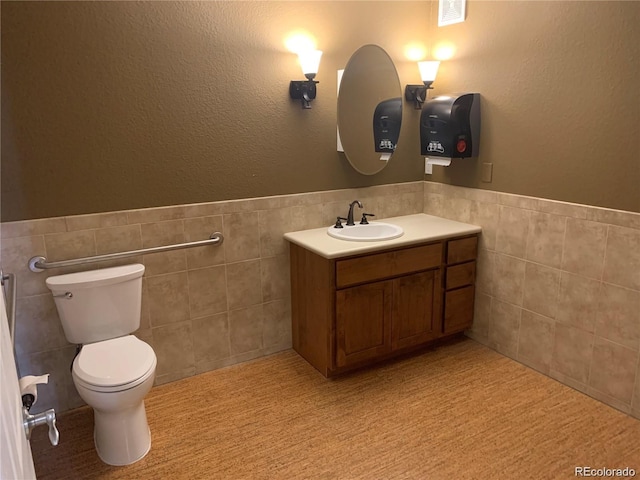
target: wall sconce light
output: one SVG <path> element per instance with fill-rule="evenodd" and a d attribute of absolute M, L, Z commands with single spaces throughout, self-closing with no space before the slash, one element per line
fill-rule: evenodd
<path fill-rule="evenodd" d="M 418 65 L 423 83 L 423 85 L 406 85 L 405 90 L 405 98 L 407 101 L 411 101 L 415 103 L 415 109 L 421 109 L 427 97 L 427 91 L 432 88 L 431 84 L 435 81 L 440 62 L 438 61 L 423 61 L 418 63 Z"/>
<path fill-rule="evenodd" d="M 301 100 L 303 109 L 311 109 L 310 102 L 316 98 L 316 84 L 320 82 L 314 80 L 318 70 L 322 51 L 318 50 L 299 51 L 298 55 L 303 73 L 307 79 L 306 81 L 291 81 L 289 91 L 291 99 Z"/>

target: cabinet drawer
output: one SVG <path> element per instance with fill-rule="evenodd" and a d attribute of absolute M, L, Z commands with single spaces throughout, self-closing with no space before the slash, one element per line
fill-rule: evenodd
<path fill-rule="evenodd" d="M 368 255 L 344 260 L 337 260 L 336 265 L 336 284 L 337 288 L 383 279 L 439 267 L 442 260 L 442 243 L 431 244 L 394 251 Z"/>
<path fill-rule="evenodd" d="M 475 236 L 462 239 L 449 241 L 447 247 L 447 264 L 451 264 L 464 262 L 476 259 L 477 253 L 477 244 L 478 238 Z"/>
<path fill-rule="evenodd" d="M 474 283 L 476 262 L 468 262 L 461 264 L 447 267 L 446 272 L 446 289 L 448 290 L 457 288 L 468 285 L 472 285 Z"/>
<path fill-rule="evenodd" d="M 474 286 L 469 286 L 456 290 L 450 291 L 445 293 L 444 321 L 443 330 L 445 334 L 461 331 L 471 326 L 473 321 L 474 309 Z"/>

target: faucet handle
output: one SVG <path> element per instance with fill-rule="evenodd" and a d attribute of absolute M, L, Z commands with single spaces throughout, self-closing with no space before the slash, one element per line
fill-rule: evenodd
<path fill-rule="evenodd" d="M 362 215 L 362 220 L 361 218 L 360 224 L 369 224 L 369 223 L 367 219 L 368 216 L 374 217 L 375 215 L 376 214 L 364 213 Z"/>
<path fill-rule="evenodd" d="M 334 228 L 344 228 L 341 222 L 341 220 L 347 220 L 347 218 L 342 217 L 338 216 L 336 222 L 334 226 Z"/>

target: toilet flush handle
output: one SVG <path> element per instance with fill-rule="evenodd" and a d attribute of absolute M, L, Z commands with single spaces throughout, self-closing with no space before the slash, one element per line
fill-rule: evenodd
<path fill-rule="evenodd" d="M 66 292 L 62 294 L 53 295 L 54 298 L 59 298 L 63 297 L 67 299 L 72 299 L 73 297 L 73 293 L 71 292 Z"/>

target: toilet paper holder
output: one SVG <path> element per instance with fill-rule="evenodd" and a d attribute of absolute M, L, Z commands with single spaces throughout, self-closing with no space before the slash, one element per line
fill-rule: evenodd
<path fill-rule="evenodd" d="M 22 397 L 23 409 L 22 407 L 23 421 L 23 426 L 27 440 L 30 440 L 32 431 L 38 426 L 47 424 L 49 429 L 48 435 L 50 441 L 53 446 L 57 446 L 59 442 L 59 432 L 56 426 L 56 414 L 54 409 L 49 409 L 41 413 L 33 415 L 29 413 L 31 408 L 37 401 L 37 385 L 48 383 L 49 374 L 38 376 L 27 376 L 19 378 L 19 386 Z"/>
<path fill-rule="evenodd" d="M 27 440 L 30 440 L 32 431 L 38 426 L 46 424 L 49 428 L 48 436 L 50 441 L 53 446 L 57 446 L 59 442 L 59 432 L 56 426 L 56 415 L 54 409 L 49 409 L 44 412 L 33 415 L 30 414 L 27 407 L 23 407 L 23 424 Z"/>

